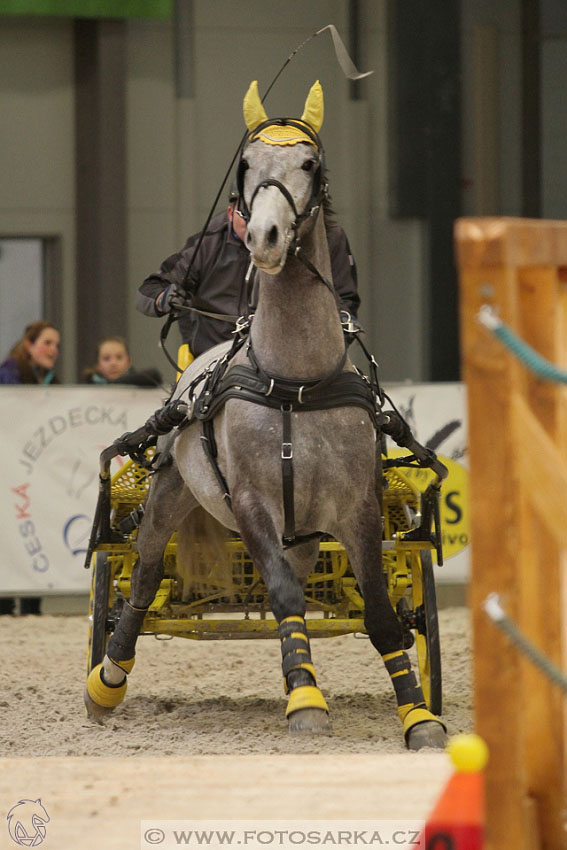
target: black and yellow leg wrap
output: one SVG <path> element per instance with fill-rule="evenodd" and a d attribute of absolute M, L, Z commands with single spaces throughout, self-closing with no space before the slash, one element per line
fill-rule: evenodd
<path fill-rule="evenodd" d="M 124 660 L 129 660 L 134 656 L 135 652 L 136 641 L 142 628 L 148 608 L 137 608 L 128 601 L 125 601 L 116 631 L 111 635 L 107 647 L 107 651 L 109 655 L 115 662 L 122 664 Z"/>
<path fill-rule="evenodd" d="M 304 619 L 300 615 L 288 617 L 281 621 L 278 629 L 281 642 L 282 662 L 282 668 L 284 679 L 284 690 L 287 695 L 290 689 L 287 677 L 292 670 L 306 670 L 309 674 L 314 685 L 316 685 L 316 676 L 311 657 L 309 640 Z"/>
<path fill-rule="evenodd" d="M 316 673 L 311 659 L 309 639 L 304 618 L 298 615 L 285 618 L 279 625 L 279 634 L 281 642 L 283 679 L 284 683 L 284 691 L 289 697 L 286 713 L 287 717 L 295 711 L 306 708 L 319 708 L 328 712 L 328 707 L 324 698 L 316 683 Z M 291 672 L 302 670 L 307 672 L 312 684 L 299 684 L 295 686 L 290 684 L 288 677 Z"/>
<path fill-rule="evenodd" d="M 412 669 L 410 659 L 405 651 L 402 650 L 382 656 L 384 662 L 393 684 L 399 709 L 408 705 L 419 706 L 425 706 L 425 702 L 421 686 L 417 683 L 415 675 Z"/>
<path fill-rule="evenodd" d="M 412 727 L 420 723 L 431 720 L 444 725 L 440 720 L 427 709 L 421 686 L 417 683 L 415 675 L 411 667 L 410 659 L 405 651 L 401 650 L 383 656 L 383 660 L 392 680 L 398 705 L 398 713 L 403 725 L 405 739 Z"/>

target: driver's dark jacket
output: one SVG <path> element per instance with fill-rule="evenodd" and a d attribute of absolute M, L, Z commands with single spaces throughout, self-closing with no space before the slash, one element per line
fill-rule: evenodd
<path fill-rule="evenodd" d="M 186 287 L 190 293 L 190 305 L 199 309 L 234 316 L 246 316 L 253 312 L 257 299 L 254 285 L 255 267 L 250 268 L 248 283 L 246 278 L 250 265 L 250 254 L 239 239 L 234 235 L 225 211 L 212 219 L 198 252 Z M 136 294 L 136 309 L 148 316 L 164 316 L 155 306 L 155 300 L 164 289 L 171 284 L 182 285 L 199 238 L 197 234 L 190 237 L 181 251 L 164 260 L 159 271 L 146 278 Z M 337 223 L 331 223 L 327 228 L 333 282 L 343 308 L 356 317 L 360 301 L 357 291 L 357 271 L 345 233 Z M 180 316 L 179 325 L 183 342 L 188 343 L 192 353 L 197 356 L 215 345 L 232 337 L 234 323 L 219 320 L 188 311 Z"/>

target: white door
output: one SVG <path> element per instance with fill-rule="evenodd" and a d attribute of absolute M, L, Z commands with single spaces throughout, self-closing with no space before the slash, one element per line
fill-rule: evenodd
<path fill-rule="evenodd" d="M 43 319 L 44 299 L 44 280 L 43 241 L 38 238 L 0 238 L 0 363 L 6 358 L 15 342 L 21 337 L 26 326 L 33 321 Z"/>

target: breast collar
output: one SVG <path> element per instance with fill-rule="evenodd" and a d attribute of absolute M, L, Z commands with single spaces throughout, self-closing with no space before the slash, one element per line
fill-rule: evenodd
<path fill-rule="evenodd" d="M 327 375 L 310 379 L 289 378 L 269 373 L 259 365 L 250 341 L 246 341 L 249 364 L 230 365 L 233 353 L 225 362 L 221 361 L 209 376 L 193 407 L 193 417 L 204 422 L 212 420 L 229 399 L 234 398 L 280 410 L 284 405 L 297 412 L 330 409 L 337 407 L 353 405 L 361 407 L 367 411 L 374 425 L 378 427 L 377 417 L 380 409 L 380 401 L 367 378 L 359 371 L 344 371 L 347 357 L 346 348 L 335 368 Z"/>

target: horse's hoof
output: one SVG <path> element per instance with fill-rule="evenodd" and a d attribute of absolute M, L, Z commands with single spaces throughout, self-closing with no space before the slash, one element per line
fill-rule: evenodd
<path fill-rule="evenodd" d="M 290 734 L 306 735 L 307 734 L 332 735 L 332 725 L 326 710 L 315 708 L 305 708 L 293 712 L 288 718 L 288 728 Z"/>
<path fill-rule="evenodd" d="M 99 705 L 93 701 L 88 692 L 87 688 L 85 688 L 84 695 L 84 703 L 87 716 L 92 719 L 101 724 L 112 712 L 114 708 Z"/>
<path fill-rule="evenodd" d="M 414 751 L 427 747 L 439 749 L 444 749 L 447 742 L 447 734 L 441 722 L 432 720 L 419 723 L 411 728 L 407 734 L 407 748 Z"/>

